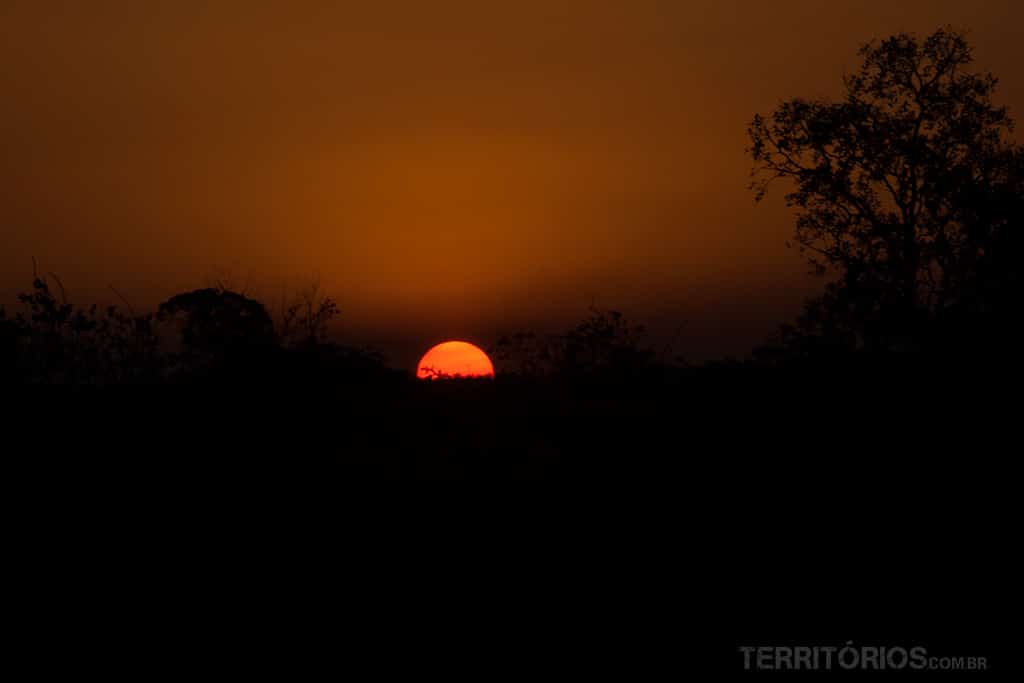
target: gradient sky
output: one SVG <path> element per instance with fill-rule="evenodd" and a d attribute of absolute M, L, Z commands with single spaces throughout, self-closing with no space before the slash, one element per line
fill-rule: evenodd
<path fill-rule="evenodd" d="M 778 196 L 757 207 L 747 189 L 746 125 L 753 116 L 792 96 L 833 96 L 863 41 L 902 30 L 928 32 L 943 24 L 970 29 L 979 67 L 1001 76 L 1000 100 L 1024 118 L 1024 5 L 1017 0 L 774 0 L 518 0 L 514 2 L 380 0 L 376 2 L 217 0 L 51 2 L 4 0 L 0 2 L 0 301 L 10 302 L 31 276 L 31 256 L 62 276 L 74 302 L 112 301 L 112 284 L 140 309 L 224 275 L 271 305 L 315 276 L 343 308 L 342 339 L 377 344 L 399 365 L 414 364 L 419 352 L 448 337 L 487 344 L 500 329 L 564 330 L 592 305 L 618 308 L 654 329 L 659 342 L 684 323 L 677 347 L 695 358 L 742 354 L 797 312 L 803 297 L 820 289 L 795 250 L 785 249 L 793 221 Z"/>

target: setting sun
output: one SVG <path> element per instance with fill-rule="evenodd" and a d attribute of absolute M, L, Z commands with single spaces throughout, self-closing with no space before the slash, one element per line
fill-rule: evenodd
<path fill-rule="evenodd" d="M 450 341 L 433 346 L 420 360 L 417 370 L 417 377 L 421 379 L 456 378 L 477 378 L 494 376 L 494 368 L 489 358 L 483 350 L 472 344 L 460 341 Z"/>

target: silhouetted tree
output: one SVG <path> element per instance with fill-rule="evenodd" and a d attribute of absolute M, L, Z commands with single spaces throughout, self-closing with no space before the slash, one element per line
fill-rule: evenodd
<path fill-rule="evenodd" d="M 605 311 L 594 309 L 589 316 L 566 334 L 564 354 L 561 363 L 562 369 L 573 374 L 589 374 L 605 372 L 624 373 L 628 374 L 648 366 L 653 358 L 653 352 L 642 348 L 639 341 L 645 330 L 643 326 L 630 323 L 620 311 L 610 310 Z"/>
<path fill-rule="evenodd" d="M 299 292 L 290 304 L 285 304 L 283 296 L 279 337 L 283 345 L 290 347 L 321 344 L 326 342 L 330 324 L 340 313 L 336 302 L 333 298 L 321 295 L 319 282 L 315 281 L 307 288 Z"/>
<path fill-rule="evenodd" d="M 490 351 L 506 372 L 526 376 L 556 375 L 577 376 L 628 376 L 652 366 L 655 356 L 653 351 L 644 347 L 641 342 L 645 330 L 643 326 L 631 323 L 620 311 L 593 309 L 588 316 L 563 335 L 540 336 L 530 332 L 521 332 L 502 336 Z"/>
<path fill-rule="evenodd" d="M 768 117 L 757 115 L 750 126 L 751 154 L 755 163 L 753 188 L 759 201 L 775 179 L 793 180 L 797 187 L 785 199 L 799 210 L 794 238 L 819 273 L 832 269 L 840 276 L 822 299 L 810 305 L 804 320 L 810 327 L 841 329 L 852 347 L 890 349 L 913 338 L 939 314 L 990 288 L 994 278 L 1015 279 L 1017 254 L 1008 254 L 1007 244 L 1019 241 L 1022 167 L 1020 150 L 1007 138 L 1013 126 L 1006 109 L 991 102 L 997 81 L 991 74 L 971 72 L 972 50 L 962 34 L 943 28 L 922 40 L 912 34 L 900 34 L 862 47 L 863 65 L 844 80 L 845 96 L 840 102 L 794 99 L 783 103 Z"/>
<path fill-rule="evenodd" d="M 273 323 L 265 308 L 259 302 L 232 291 L 210 288 L 180 294 L 161 304 L 157 315 L 163 323 L 173 322 L 179 330 L 182 350 L 179 361 L 191 369 L 210 369 L 224 366 L 229 363 L 245 363 L 253 360 L 254 356 L 277 347 L 277 341 Z"/>
<path fill-rule="evenodd" d="M 530 377 L 549 375 L 555 371 L 555 365 L 562 356 L 564 349 L 564 337 L 555 335 L 541 336 L 533 332 L 521 331 L 500 336 L 495 345 L 487 349 L 488 354 L 496 362 L 499 372 Z"/>

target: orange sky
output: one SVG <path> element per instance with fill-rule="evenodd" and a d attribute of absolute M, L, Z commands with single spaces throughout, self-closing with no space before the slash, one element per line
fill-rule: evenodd
<path fill-rule="evenodd" d="M 629 0 L 520 0 L 513 2 L 382 0 L 377 2 L 216 0 L 50 2 L 3 0 L 0 4 L 0 239 L 0 301 L 10 302 L 29 278 L 32 255 L 61 275 L 76 301 L 109 300 L 111 283 L 141 308 L 225 273 L 270 303 L 317 275 L 344 310 L 343 332 L 350 340 L 375 342 L 404 365 L 441 338 L 462 338 L 486 344 L 500 328 L 564 329 L 596 302 L 665 331 L 687 322 L 679 346 L 697 357 L 743 353 L 798 309 L 802 296 L 817 289 L 796 252 L 784 248 L 792 223 L 778 196 L 757 207 L 747 191 L 746 123 L 785 97 L 836 94 L 843 69 L 852 70 L 861 41 L 900 30 L 929 31 L 944 23 L 970 28 L 980 66 L 1002 77 L 1001 100 L 1024 118 L 1023 6 L 1016 0 L 832 0 Z"/>

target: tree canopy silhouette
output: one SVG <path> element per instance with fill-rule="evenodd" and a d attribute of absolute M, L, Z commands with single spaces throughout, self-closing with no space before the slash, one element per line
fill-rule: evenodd
<path fill-rule="evenodd" d="M 242 344 L 272 344 L 274 340 L 274 324 L 261 303 L 234 292 L 210 288 L 179 294 L 159 306 L 159 315 L 166 318 L 180 314 L 184 316 L 182 332 L 184 344 L 189 347 L 210 348 L 220 349 Z"/>
<path fill-rule="evenodd" d="M 819 274 L 831 269 L 840 276 L 809 316 L 820 326 L 824 314 L 840 317 L 829 324 L 856 328 L 857 345 L 891 349 L 896 340 L 912 337 L 921 324 L 952 308 L 969 304 L 984 307 L 995 280 L 1017 280 L 1017 256 L 1007 261 L 1008 243 L 1019 242 L 1024 167 L 1022 151 L 1008 137 L 1014 125 L 1006 109 L 992 102 L 997 80 L 992 74 L 971 71 L 972 51 L 964 35 L 946 27 L 922 39 L 904 33 L 861 47 L 862 66 L 844 79 L 845 95 L 839 102 L 800 99 L 787 100 L 768 116 L 756 115 L 749 129 L 754 166 L 752 187 L 760 200 L 776 179 L 792 180 L 797 187 L 786 195 L 787 205 L 798 208 L 795 239 Z"/>
<path fill-rule="evenodd" d="M 207 288 L 177 295 L 161 304 L 158 311 L 158 319 L 164 323 L 172 323 L 179 331 L 182 350 L 176 359 L 190 370 L 239 367 L 252 363 L 255 357 L 264 355 L 276 348 L 277 342 L 273 322 L 263 305 L 239 293 L 215 288 Z"/>

